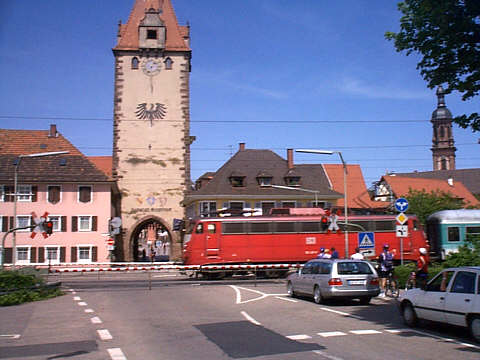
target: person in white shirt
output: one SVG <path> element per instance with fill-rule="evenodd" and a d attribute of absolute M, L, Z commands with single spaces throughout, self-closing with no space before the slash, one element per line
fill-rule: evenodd
<path fill-rule="evenodd" d="M 359 247 L 355 248 L 355 252 L 351 257 L 351 259 L 358 260 L 364 260 L 364 255 L 361 253 L 359 248 L 357 248 Z"/>

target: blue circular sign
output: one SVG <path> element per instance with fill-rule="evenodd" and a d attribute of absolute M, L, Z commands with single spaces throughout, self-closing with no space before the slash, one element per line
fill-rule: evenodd
<path fill-rule="evenodd" d="M 398 198 L 397 200 L 396 198 L 395 204 L 394 204 L 397 211 L 401 212 L 405 212 L 408 208 L 409 207 L 409 203 L 408 203 L 407 199 L 403 198 Z"/>

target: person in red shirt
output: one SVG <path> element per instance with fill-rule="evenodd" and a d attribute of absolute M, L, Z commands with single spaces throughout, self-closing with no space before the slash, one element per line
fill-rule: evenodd
<path fill-rule="evenodd" d="M 417 262 L 417 267 L 416 276 L 417 286 L 421 287 L 426 284 L 428 277 L 428 256 L 427 258 L 428 253 L 426 249 L 422 247 L 423 248 L 419 248 L 419 256 Z"/>

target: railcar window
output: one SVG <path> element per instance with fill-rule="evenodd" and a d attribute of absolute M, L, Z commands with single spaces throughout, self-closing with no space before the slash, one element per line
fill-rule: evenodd
<path fill-rule="evenodd" d="M 466 234 L 467 240 L 480 239 L 480 227 L 471 227 L 467 226 L 466 229 Z"/>
<path fill-rule="evenodd" d="M 200 234 L 204 233 L 203 232 L 203 223 L 200 223 L 196 226 L 195 233 Z"/>
<path fill-rule="evenodd" d="M 460 227 L 448 227 L 448 241 L 455 242 L 456 242 L 460 241 L 459 228 Z"/>
<path fill-rule="evenodd" d="M 250 225 L 250 232 L 253 233 L 267 233 L 271 232 L 271 223 L 267 222 L 252 222 Z"/>
<path fill-rule="evenodd" d="M 216 224 L 208 224 L 207 229 L 208 233 L 216 233 Z"/>
<path fill-rule="evenodd" d="M 349 219 L 348 224 L 349 224 L 348 229 L 350 231 L 361 231 L 359 232 L 366 231 L 374 231 L 373 224 L 372 222 L 368 221 L 362 221 L 356 220 L 350 221 Z"/>
<path fill-rule="evenodd" d="M 380 221 L 375 221 L 375 230 L 378 231 L 393 231 L 396 229 L 394 220 L 378 220 Z"/>
<path fill-rule="evenodd" d="M 276 232 L 283 233 L 291 233 L 295 232 L 295 222 L 277 222 L 276 225 Z"/>
<path fill-rule="evenodd" d="M 225 234 L 236 234 L 245 233 L 245 223 L 239 222 L 234 222 L 230 223 L 222 223 L 222 233 Z"/>
<path fill-rule="evenodd" d="M 299 225 L 299 231 L 302 232 L 311 233 L 320 232 L 320 222 L 300 222 Z"/>

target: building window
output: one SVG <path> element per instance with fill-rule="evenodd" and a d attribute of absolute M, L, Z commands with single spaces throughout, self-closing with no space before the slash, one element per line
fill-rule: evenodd
<path fill-rule="evenodd" d="M 147 39 L 156 40 L 157 38 L 157 30 L 155 30 L 147 29 Z"/>
<path fill-rule="evenodd" d="M 206 201 L 200 203 L 200 216 L 203 217 L 209 217 L 216 216 L 216 210 L 217 210 L 216 206 L 216 202 Z"/>
<path fill-rule="evenodd" d="M 241 215 L 243 211 L 244 207 L 244 202 L 229 202 L 229 210 L 232 215 Z"/>
<path fill-rule="evenodd" d="M 79 231 L 92 231 L 92 216 L 80 216 L 79 215 L 78 220 Z"/>
<path fill-rule="evenodd" d="M 45 262 L 48 263 L 60 263 L 60 257 L 59 246 L 46 246 L 45 249 Z"/>
<path fill-rule="evenodd" d="M 262 215 L 269 215 L 271 209 L 275 207 L 275 202 L 263 202 L 261 203 L 262 211 Z"/>
<path fill-rule="evenodd" d="M 78 262 L 81 262 L 86 263 L 91 262 L 91 258 L 92 248 L 91 246 L 79 246 L 78 249 Z"/>
<path fill-rule="evenodd" d="M 18 185 L 17 188 L 17 192 L 18 196 L 17 197 L 17 201 L 30 202 L 32 201 L 32 186 L 30 185 Z"/>
<path fill-rule="evenodd" d="M 5 187 L 4 185 L 0 185 L 0 202 L 4 202 L 5 200 Z"/>
<path fill-rule="evenodd" d="M 289 186 L 299 186 L 300 184 L 300 177 L 298 176 L 289 176 L 285 178 L 286 185 Z"/>
<path fill-rule="evenodd" d="M 137 57 L 133 57 L 131 63 L 131 68 L 135 70 L 139 68 L 139 61 Z"/>
<path fill-rule="evenodd" d="M 88 203 L 92 201 L 92 186 L 79 186 L 78 189 L 78 201 L 84 203 Z"/>
<path fill-rule="evenodd" d="M 260 186 L 265 187 L 271 186 L 272 182 L 272 177 L 257 177 L 257 181 Z"/>
<path fill-rule="evenodd" d="M 48 185 L 47 201 L 52 204 L 56 204 L 60 202 L 61 198 L 61 187 L 58 185 L 50 185 L 49 187 Z"/>
<path fill-rule="evenodd" d="M 21 216 L 17 216 L 16 222 L 16 226 L 17 228 L 24 227 L 32 225 L 31 222 L 31 217 L 27 215 L 19 215 Z M 23 231 L 24 232 L 28 232 L 32 230 L 30 229 L 26 228 L 28 229 L 22 229 L 17 231 L 19 232 Z"/>
<path fill-rule="evenodd" d="M 296 206 L 296 202 L 294 201 L 282 201 L 282 207 L 285 208 L 295 208 Z"/>
<path fill-rule="evenodd" d="M 244 176 L 234 176 L 230 177 L 230 182 L 233 188 L 234 187 L 243 187 L 245 186 L 244 182 L 245 178 Z"/>
<path fill-rule="evenodd" d="M 61 231 L 61 217 L 59 216 L 53 215 L 55 216 L 48 216 L 48 220 L 52 222 L 53 226 L 52 231 L 57 232 Z"/>
<path fill-rule="evenodd" d="M 167 70 L 171 70 L 172 68 L 173 62 L 171 58 L 169 57 L 167 57 L 164 62 L 165 66 L 166 71 Z"/>
<path fill-rule="evenodd" d="M 29 263 L 30 261 L 30 247 L 26 247 L 20 246 L 21 247 L 16 247 L 16 262 L 19 263 Z"/>
<path fill-rule="evenodd" d="M 312 207 L 317 208 L 321 208 L 325 209 L 326 208 L 331 207 L 331 206 L 328 202 L 320 201 L 313 201 L 312 203 Z"/>

